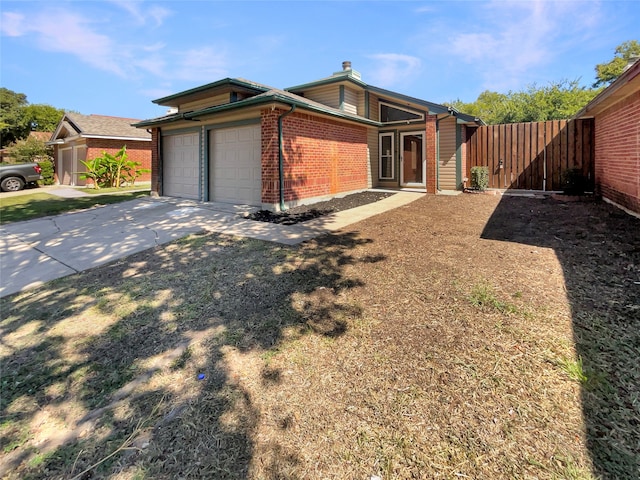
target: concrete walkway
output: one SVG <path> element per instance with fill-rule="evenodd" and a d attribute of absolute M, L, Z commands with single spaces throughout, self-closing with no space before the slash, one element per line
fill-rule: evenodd
<path fill-rule="evenodd" d="M 209 231 L 293 245 L 342 228 L 371 216 L 405 205 L 421 197 L 422 193 L 398 192 L 392 196 L 377 202 L 315 219 L 301 224 L 287 226 L 249 220 L 241 216 L 249 210 L 245 207 L 217 203 L 192 201 L 165 197 L 155 198 L 147 197 L 116 204 L 103 206 L 77 212 L 10 224 L 0 227 L 0 297 L 38 286 L 45 282 L 101 265 L 197 232 Z"/>

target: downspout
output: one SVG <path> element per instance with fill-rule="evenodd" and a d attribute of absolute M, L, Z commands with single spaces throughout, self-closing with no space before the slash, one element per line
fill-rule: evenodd
<path fill-rule="evenodd" d="M 293 113 L 296 109 L 296 104 L 291 105 L 291 110 L 282 114 L 278 118 L 278 137 L 279 159 L 279 205 L 280 211 L 285 211 L 284 196 L 284 165 L 283 142 L 283 118 Z"/>
<path fill-rule="evenodd" d="M 158 152 L 158 175 L 157 180 L 158 184 L 156 190 L 156 195 L 160 196 L 164 195 L 164 188 L 163 181 L 164 183 L 163 165 L 164 161 L 163 156 L 164 152 L 163 149 L 162 130 L 160 126 L 157 129 L 158 140 L 158 144 L 157 148 Z"/>

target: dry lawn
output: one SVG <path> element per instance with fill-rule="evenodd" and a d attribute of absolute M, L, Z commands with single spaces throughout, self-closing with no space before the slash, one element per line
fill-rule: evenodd
<path fill-rule="evenodd" d="M 205 232 L 2 300 L 0 359 L 2 371 L 0 476 L 7 478 L 220 479 L 352 479 L 457 478 L 628 479 L 640 477 L 640 220 L 600 203 L 563 203 L 550 199 L 463 195 L 457 197 L 425 196 L 411 204 L 302 245 L 290 247 Z"/>

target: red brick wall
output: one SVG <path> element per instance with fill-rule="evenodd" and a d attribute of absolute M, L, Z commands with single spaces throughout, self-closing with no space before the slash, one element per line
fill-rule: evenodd
<path fill-rule="evenodd" d="M 629 96 L 595 117 L 595 173 L 596 185 L 600 194 L 616 203 L 636 212 L 640 213 L 640 91 Z"/>
<path fill-rule="evenodd" d="M 125 144 L 127 148 L 127 156 L 130 161 L 141 162 L 141 168 L 151 169 L 151 146 L 152 142 L 144 141 L 119 140 L 103 139 L 97 139 L 89 138 L 86 140 L 87 148 L 87 152 L 86 159 L 92 159 L 101 156 L 105 151 L 114 156 Z M 151 173 L 146 173 L 138 177 L 137 181 L 147 182 L 151 180 Z"/>
<path fill-rule="evenodd" d="M 368 185 L 368 158 L 367 131 L 365 127 L 350 125 L 302 113 L 294 113 L 283 118 L 284 188 L 285 202 L 294 202 L 309 198 L 328 196 L 344 192 L 366 189 Z M 272 111 L 266 110 L 262 113 L 262 199 L 264 203 L 275 204 L 279 203 L 278 138 L 278 116 L 287 111 L 277 110 Z"/>
<path fill-rule="evenodd" d="M 426 193 L 437 193 L 437 146 L 436 123 L 437 119 L 435 115 L 427 115 L 426 118 L 425 137 L 426 145 Z"/>

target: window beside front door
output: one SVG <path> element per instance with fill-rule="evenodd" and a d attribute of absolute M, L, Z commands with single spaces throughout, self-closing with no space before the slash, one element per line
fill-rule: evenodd
<path fill-rule="evenodd" d="M 395 175 L 394 168 L 394 133 L 383 133 L 379 135 L 379 179 L 384 180 L 393 179 Z"/>

